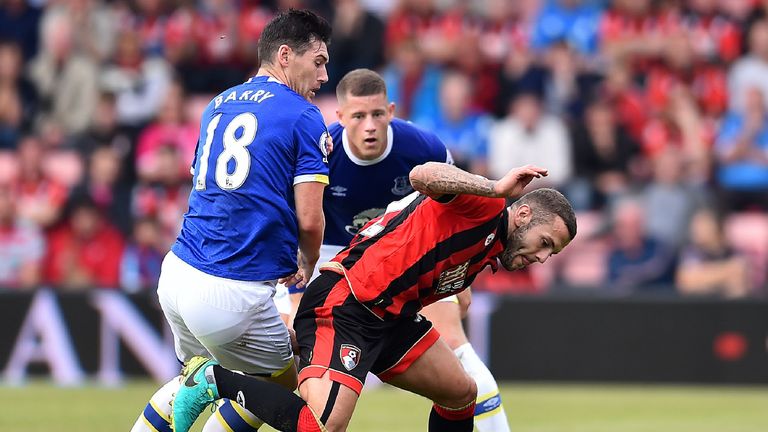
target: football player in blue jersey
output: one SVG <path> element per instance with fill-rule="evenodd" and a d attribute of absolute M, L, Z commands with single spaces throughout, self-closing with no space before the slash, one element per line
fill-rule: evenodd
<path fill-rule="evenodd" d="M 328 126 L 334 143 L 340 144 L 329 158 L 330 182 L 324 193 L 323 206 L 327 223 L 319 263 L 328 261 L 347 245 L 360 228 L 373 218 L 382 214 L 389 203 L 400 199 L 414 191 L 408 180 L 409 172 L 416 166 L 432 161 L 452 163 L 451 156 L 445 146 L 435 134 L 420 128 L 411 123 L 394 117 L 395 105 L 388 100 L 385 82 L 376 72 L 366 69 L 359 69 L 347 73 L 337 85 L 338 111 L 339 122 Z M 510 431 L 495 379 L 469 343 L 461 324 L 462 309 L 469 304 L 469 292 L 465 291 L 460 298 L 453 296 L 425 308 L 422 312 L 435 326 L 441 336 L 458 357 L 467 373 L 475 379 L 479 388 L 474 421 L 479 432 L 499 432 Z M 276 302 L 281 313 L 288 313 L 291 307 L 284 293 L 279 293 Z M 297 295 L 292 298 L 294 310 Z"/>
<path fill-rule="evenodd" d="M 229 368 L 295 389 L 297 382 L 291 339 L 272 300 L 278 279 L 301 287 L 313 272 L 318 257 L 325 224 L 322 208 L 323 191 L 328 182 L 328 157 L 331 141 L 319 109 L 311 103 L 316 92 L 328 79 L 326 67 L 331 29 L 327 21 L 306 10 L 291 10 L 277 15 L 263 30 L 257 51 L 262 63 L 255 77 L 214 97 L 202 114 L 200 135 L 192 166 L 193 186 L 180 234 L 163 262 L 158 288 L 160 304 L 173 333 L 177 357 L 185 363 L 195 355 L 211 356 Z M 154 394 L 136 423 L 132 431 L 170 431 L 171 401 L 181 382 L 177 376 Z M 226 400 L 204 427 L 204 431 L 256 431 L 262 423 L 240 405 Z"/>

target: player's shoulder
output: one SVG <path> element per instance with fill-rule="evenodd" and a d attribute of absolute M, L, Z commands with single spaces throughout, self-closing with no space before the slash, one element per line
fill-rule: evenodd
<path fill-rule="evenodd" d="M 435 133 L 421 127 L 412 122 L 397 118 L 394 118 L 391 123 L 391 127 L 393 132 L 393 137 L 397 140 L 418 140 L 418 141 L 430 144 L 438 144 L 442 145 L 442 143 Z"/>
<path fill-rule="evenodd" d="M 397 151 L 402 151 L 411 152 L 424 155 L 431 160 L 436 160 L 445 161 L 447 150 L 445 145 L 436 134 L 413 123 L 402 119 L 394 118 L 391 123 L 393 139 Z"/>
<path fill-rule="evenodd" d="M 337 121 L 328 125 L 328 131 L 330 135 L 335 137 L 338 135 L 340 136 L 344 129 L 344 127 Z"/>

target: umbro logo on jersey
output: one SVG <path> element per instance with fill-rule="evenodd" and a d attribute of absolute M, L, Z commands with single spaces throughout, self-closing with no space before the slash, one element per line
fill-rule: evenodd
<path fill-rule="evenodd" d="M 342 344 L 339 353 L 343 366 L 349 371 L 355 368 L 359 363 L 361 356 L 361 350 L 357 347 L 353 345 L 349 344 Z"/>
<path fill-rule="evenodd" d="M 328 188 L 331 190 L 333 196 L 344 197 L 346 196 L 346 191 L 349 190 L 345 187 L 339 185 Z"/>

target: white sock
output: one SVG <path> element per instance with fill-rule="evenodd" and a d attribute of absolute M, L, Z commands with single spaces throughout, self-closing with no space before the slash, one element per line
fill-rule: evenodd
<path fill-rule="evenodd" d="M 143 432 L 170 431 L 170 415 L 172 411 L 171 403 L 176 392 L 180 385 L 180 375 L 173 378 L 154 393 L 144 410 L 139 416 L 132 428 L 130 432 Z"/>
<path fill-rule="evenodd" d="M 478 356 L 470 344 L 466 343 L 453 351 L 457 356 L 465 370 L 476 382 L 478 390 L 475 413 L 475 427 L 480 432 L 510 432 L 509 424 L 502 404 L 498 386 L 492 374 Z"/>
<path fill-rule="evenodd" d="M 245 408 L 229 399 L 222 399 L 217 402 L 217 409 L 209 418 L 203 427 L 202 432 L 251 432 L 256 431 L 264 423 Z"/>

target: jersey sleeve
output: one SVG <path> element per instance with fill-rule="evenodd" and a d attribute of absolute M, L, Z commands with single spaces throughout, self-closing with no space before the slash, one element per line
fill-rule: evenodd
<path fill-rule="evenodd" d="M 455 196 L 447 202 L 440 204 L 449 208 L 457 215 L 468 219 L 483 220 L 487 220 L 497 216 L 506 206 L 506 200 L 502 198 L 483 197 L 469 194 L 460 194 Z"/>
<path fill-rule="evenodd" d="M 308 182 L 317 182 L 325 184 L 329 184 L 328 151 L 327 143 L 330 137 L 319 111 L 316 107 L 311 107 L 303 112 L 294 125 L 294 138 L 296 145 L 297 156 L 293 184 Z"/>

